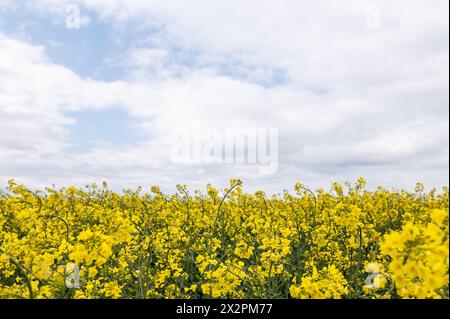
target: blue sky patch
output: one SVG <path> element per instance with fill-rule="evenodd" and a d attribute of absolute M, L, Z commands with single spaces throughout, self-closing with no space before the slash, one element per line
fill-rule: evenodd
<path fill-rule="evenodd" d="M 118 108 L 113 108 L 97 111 L 93 111 L 67 112 L 66 115 L 76 121 L 75 125 L 70 126 L 70 139 L 69 141 L 72 145 L 71 152 L 76 153 L 82 153 L 88 151 L 93 148 L 104 145 L 111 146 L 121 146 L 134 144 L 144 139 L 133 126 L 133 120 L 128 116 L 126 112 Z"/>

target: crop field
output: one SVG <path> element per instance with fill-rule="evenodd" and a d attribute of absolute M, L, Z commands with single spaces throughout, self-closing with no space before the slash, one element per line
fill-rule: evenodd
<path fill-rule="evenodd" d="M 301 184 L 295 185 L 293 191 L 271 196 L 261 191 L 249 195 L 239 180 L 231 180 L 229 188 L 220 191 L 209 184 L 203 192 L 189 190 L 185 185 L 179 185 L 177 194 L 164 194 L 159 188 L 128 190 L 119 193 L 108 190 L 107 185 L 90 185 L 80 189 L 74 187 L 36 191 L 10 180 L 7 192 L 0 193 L 0 298 L 74 298 L 83 299 L 114 298 L 135 299 L 158 298 L 196 299 L 213 298 L 285 298 L 305 299 L 360 298 L 449 298 L 449 189 L 425 191 L 423 184 L 417 184 L 415 191 L 395 191 L 381 188 L 369 191 L 363 178 L 354 183 L 334 184 L 326 189 L 311 190 Z"/>

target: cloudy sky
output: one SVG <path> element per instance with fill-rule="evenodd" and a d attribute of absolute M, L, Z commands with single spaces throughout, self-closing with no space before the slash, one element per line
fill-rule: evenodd
<path fill-rule="evenodd" d="M 223 187 L 232 176 L 241 178 L 249 190 L 263 188 L 270 192 L 280 192 L 300 181 L 312 187 L 328 187 L 331 182 L 367 178 L 371 187 L 382 185 L 389 188 L 411 188 L 419 180 L 431 187 L 448 185 L 449 157 L 449 2 L 445 0 L 326 0 L 303 1 L 293 0 L 78 0 L 0 0 L 0 187 L 4 188 L 8 179 L 14 178 L 33 187 L 75 185 L 106 181 L 115 189 L 158 184 L 170 191 L 177 183 L 186 183 L 193 188 L 203 188 L 208 182 Z M 256 165 L 242 165 L 174 162 L 169 154 L 174 142 L 170 137 L 174 130 L 189 127 L 199 121 L 208 128 L 278 128 L 278 171 L 273 174 L 259 174 Z"/>

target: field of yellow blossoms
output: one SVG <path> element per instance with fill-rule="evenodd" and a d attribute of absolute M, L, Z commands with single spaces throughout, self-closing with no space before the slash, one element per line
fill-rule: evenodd
<path fill-rule="evenodd" d="M 366 190 L 366 180 L 360 179 L 355 183 L 335 184 L 329 189 L 310 190 L 301 184 L 296 184 L 294 192 L 269 197 L 262 191 L 251 194 L 245 193 L 239 180 L 232 180 L 229 188 L 221 191 L 209 185 L 204 192 L 189 192 L 186 186 L 179 185 L 177 194 L 167 195 L 154 186 L 147 193 L 141 189 L 125 191 L 121 194 L 108 190 L 106 185 L 36 191 L 10 180 L 7 192 L 0 192 L 0 298 L 296 298 L 449 298 L 449 188 L 425 192 L 422 184 L 418 183 L 414 192 L 388 190 L 381 187 L 373 191 Z"/>

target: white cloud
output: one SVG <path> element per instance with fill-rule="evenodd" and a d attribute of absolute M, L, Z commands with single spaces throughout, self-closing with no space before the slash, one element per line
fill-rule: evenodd
<path fill-rule="evenodd" d="M 118 58 L 121 64 L 128 67 L 132 76 L 119 82 L 101 82 L 79 77 L 75 72 L 51 62 L 43 49 L 0 35 L 0 126 L 5 133 L 0 136 L 0 178 L 17 177 L 39 185 L 53 183 L 83 183 L 107 179 L 120 186 L 157 183 L 169 186 L 182 182 L 198 186 L 211 182 L 223 183 L 230 177 L 241 175 L 253 189 L 259 185 L 277 192 L 300 179 L 315 186 L 326 186 L 330 181 L 365 176 L 374 184 L 382 183 L 387 186 L 409 186 L 418 179 L 436 187 L 448 183 L 448 1 L 438 1 L 432 6 L 421 1 L 332 1 L 301 2 L 297 1 L 187 1 L 88 0 L 71 2 L 80 3 L 83 10 L 101 15 L 103 22 L 112 25 L 158 26 L 157 39 L 146 47 L 136 46 Z M 196 119 L 211 127 L 280 127 L 280 172 L 276 175 L 262 180 L 251 167 L 206 166 L 178 166 L 168 162 L 169 136 L 174 128 L 190 126 Z M 120 106 L 139 122 L 139 128 L 148 137 L 146 142 L 119 148 L 102 146 L 85 154 L 69 155 L 66 151 L 70 121 L 63 111 L 98 108 Z M 171 62 L 170 45 L 195 51 L 195 61 L 190 66 Z M 366 27 L 366 6 L 369 2 L 380 6 L 380 29 L 373 30 Z M 54 15 L 70 1 L 40 0 L 29 4 Z M 286 78 L 279 83 L 273 80 L 275 70 Z"/>
<path fill-rule="evenodd" d="M 148 67 L 160 63 L 160 61 L 166 57 L 167 55 L 166 51 L 159 49 L 154 49 L 147 48 L 143 49 L 133 49 L 128 53 L 128 57 L 125 64 L 135 67 Z"/>

